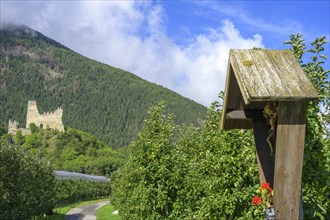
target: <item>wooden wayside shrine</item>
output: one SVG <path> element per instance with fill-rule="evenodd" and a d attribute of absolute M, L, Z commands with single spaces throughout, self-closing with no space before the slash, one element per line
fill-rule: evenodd
<path fill-rule="evenodd" d="M 230 50 L 225 89 L 221 125 L 221 129 L 253 129 L 256 146 L 258 164 L 261 183 L 268 182 L 274 190 L 274 203 L 276 219 L 302 219 L 301 192 L 301 186 L 306 118 L 306 111 L 307 101 L 318 99 L 317 92 L 310 81 L 292 52 L 287 50 L 262 50 L 246 49 L 244 50 Z"/>

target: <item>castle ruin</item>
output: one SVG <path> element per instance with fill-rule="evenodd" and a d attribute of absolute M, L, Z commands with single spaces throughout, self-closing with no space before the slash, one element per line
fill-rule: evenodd
<path fill-rule="evenodd" d="M 22 135 L 26 135 L 31 133 L 29 128 L 18 128 L 19 126 L 19 121 L 18 123 L 15 119 L 14 121 L 9 120 L 8 129 L 8 133 L 11 134 L 16 134 L 17 131 L 21 131 L 22 133 Z"/>
<path fill-rule="evenodd" d="M 26 123 L 26 127 L 24 128 L 18 128 L 19 123 L 17 121 L 13 121 L 9 120 L 8 131 L 8 133 L 13 134 L 20 130 L 21 131 L 23 135 L 30 134 L 31 132 L 29 128 L 29 125 L 33 123 L 38 127 L 41 128 L 46 128 L 55 129 L 60 131 L 64 131 L 64 126 L 62 120 L 63 113 L 63 109 L 62 108 L 58 108 L 53 112 L 47 112 L 43 114 L 40 114 L 37 108 L 37 106 L 36 101 L 28 101 L 27 112 Z"/>

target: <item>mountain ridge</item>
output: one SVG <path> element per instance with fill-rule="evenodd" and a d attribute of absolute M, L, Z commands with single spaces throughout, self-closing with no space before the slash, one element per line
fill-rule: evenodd
<path fill-rule="evenodd" d="M 0 121 L 6 125 L 9 119 L 18 120 L 24 124 L 25 120 L 26 106 L 27 101 L 32 99 L 37 101 L 40 113 L 52 111 L 59 106 L 63 107 L 64 113 L 63 117 L 64 125 L 82 130 L 90 133 L 114 148 L 126 146 L 133 140 L 140 129 L 148 108 L 163 100 L 167 103 L 168 111 L 175 114 L 177 123 L 193 124 L 198 125 L 206 116 L 206 107 L 180 95 L 164 87 L 147 81 L 129 72 L 88 58 L 73 51 L 59 43 L 26 26 L 15 26 L 0 29 L 1 36 L 0 95 L 1 109 Z"/>
<path fill-rule="evenodd" d="M 72 50 L 60 43 L 50 38 L 35 30 L 31 28 L 26 25 L 22 24 L 7 23 L 3 23 L 0 28 L 1 32 L 1 35 L 6 34 L 11 37 L 17 37 L 28 38 L 32 39 L 41 40 L 45 42 L 49 43 L 60 48 L 65 48 L 63 49 Z"/>

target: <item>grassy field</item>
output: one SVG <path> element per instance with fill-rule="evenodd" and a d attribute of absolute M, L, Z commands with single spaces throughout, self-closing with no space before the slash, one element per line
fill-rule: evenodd
<path fill-rule="evenodd" d="M 122 219 L 119 215 L 115 215 L 111 214 L 116 210 L 111 204 L 107 204 L 109 205 L 106 205 L 102 207 L 97 210 L 97 220 L 120 220 Z"/>

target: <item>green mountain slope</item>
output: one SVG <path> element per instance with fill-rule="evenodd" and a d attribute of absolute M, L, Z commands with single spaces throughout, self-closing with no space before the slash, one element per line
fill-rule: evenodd
<path fill-rule="evenodd" d="M 103 64 L 87 58 L 69 49 L 57 42 L 25 26 L 18 26 L 8 25 L 1 29 L 0 54 L 0 122 L 7 125 L 9 119 L 19 120 L 21 126 L 25 126 L 26 109 L 28 100 L 36 100 L 40 112 L 53 111 L 61 105 L 64 111 L 63 120 L 65 126 L 76 128 L 90 133 L 115 149 L 129 144 L 134 138 L 140 128 L 145 117 L 147 109 L 161 101 L 165 101 L 168 107 L 168 111 L 176 115 L 176 123 L 197 124 L 206 116 L 206 108 L 199 104 L 165 88 L 142 79 L 126 71 Z"/>

